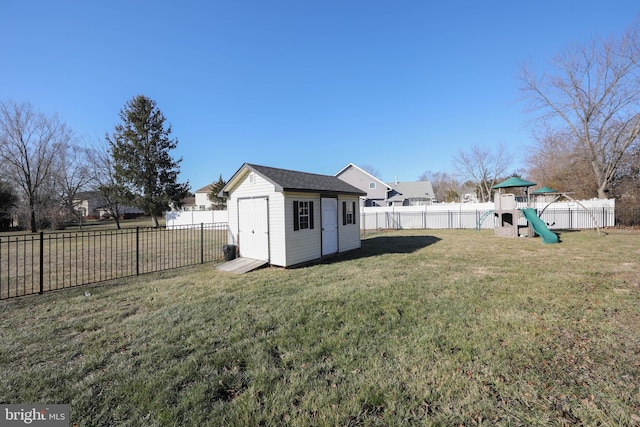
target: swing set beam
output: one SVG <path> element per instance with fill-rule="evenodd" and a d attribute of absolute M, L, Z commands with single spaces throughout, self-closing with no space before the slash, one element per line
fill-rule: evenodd
<path fill-rule="evenodd" d="M 554 200 L 546 205 L 542 210 L 539 215 L 540 217 L 547 208 L 552 204 L 556 202 L 561 197 L 565 197 L 574 202 L 584 209 L 589 215 L 592 219 L 595 225 L 597 232 L 598 236 L 600 236 L 600 228 L 598 225 L 597 220 L 590 210 L 586 208 L 583 204 L 568 195 L 574 193 L 544 193 L 547 194 L 551 194 L 555 195 Z"/>

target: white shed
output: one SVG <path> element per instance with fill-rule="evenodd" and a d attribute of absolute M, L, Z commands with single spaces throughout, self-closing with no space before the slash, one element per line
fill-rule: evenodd
<path fill-rule="evenodd" d="M 272 265 L 288 267 L 344 252 L 360 248 L 359 197 L 366 195 L 361 190 L 333 176 L 306 173 L 245 163 L 229 180 L 218 195 L 226 197 L 230 230 L 241 257 L 265 261 Z"/>

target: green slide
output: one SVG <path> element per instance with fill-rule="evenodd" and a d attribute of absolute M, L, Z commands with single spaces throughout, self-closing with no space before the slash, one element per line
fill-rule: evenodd
<path fill-rule="evenodd" d="M 558 243 L 559 241 L 557 234 L 549 230 L 545 223 L 539 218 L 534 209 L 530 208 L 521 209 L 521 210 L 525 217 L 529 222 L 536 233 L 541 236 L 543 243 Z"/>

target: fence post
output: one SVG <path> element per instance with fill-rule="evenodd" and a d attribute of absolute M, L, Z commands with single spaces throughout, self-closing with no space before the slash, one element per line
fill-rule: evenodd
<path fill-rule="evenodd" d="M 573 223 L 573 219 L 572 215 L 571 208 L 568 208 L 569 216 L 569 229 L 570 229 L 574 228 L 572 227 Z"/>
<path fill-rule="evenodd" d="M 203 264 L 204 262 L 204 225 L 201 221 L 200 228 L 200 263 Z"/>
<path fill-rule="evenodd" d="M 44 291 L 44 232 L 41 231 L 39 237 L 40 241 L 39 268 L 39 294 L 43 295 Z"/>
<path fill-rule="evenodd" d="M 139 275 L 139 226 L 136 226 L 136 276 Z"/>

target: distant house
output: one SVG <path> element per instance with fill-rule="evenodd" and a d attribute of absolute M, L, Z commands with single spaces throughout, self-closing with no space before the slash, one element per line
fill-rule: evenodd
<path fill-rule="evenodd" d="M 195 193 L 195 210 L 207 210 L 213 208 L 213 203 L 209 200 L 208 196 L 211 192 L 213 188 L 213 184 L 209 184 L 199 189 Z"/>
<path fill-rule="evenodd" d="M 352 163 L 351 162 L 334 175 L 336 177 L 358 188 L 367 194 L 362 198 L 363 206 L 387 206 L 386 202 L 388 193 L 391 189 L 387 184 Z"/>
<path fill-rule="evenodd" d="M 388 206 L 418 206 L 431 205 L 435 197 L 431 182 L 427 181 L 401 182 L 396 181 L 388 184 L 391 188 L 386 201 Z"/>
<path fill-rule="evenodd" d="M 97 191 L 78 192 L 74 201 L 74 207 L 81 217 L 88 219 L 92 218 L 96 219 L 106 217 L 110 215 L 110 213 L 105 200 Z M 130 206 L 120 206 L 119 211 L 122 216 L 136 216 L 141 215 L 145 212 L 136 207 Z"/>
<path fill-rule="evenodd" d="M 184 211 L 188 211 L 199 210 L 197 209 L 196 198 L 193 196 L 189 196 L 191 197 L 187 197 L 182 200 L 182 204 L 180 210 Z M 172 207 L 172 210 L 176 208 Z"/>
<path fill-rule="evenodd" d="M 88 191 L 84 192 L 78 192 L 73 200 L 74 208 L 82 218 L 100 218 L 100 208 L 105 204 L 102 196 L 98 192 L 92 191 Z"/>
<path fill-rule="evenodd" d="M 307 173 L 245 163 L 229 180 L 217 196 L 227 197 L 228 221 L 233 243 L 238 245 L 240 256 L 266 262 L 273 265 L 287 267 L 315 260 L 327 256 L 360 248 L 360 230 L 359 197 L 366 195 L 357 188 L 333 176 Z"/>
<path fill-rule="evenodd" d="M 367 194 L 363 199 L 363 206 L 413 206 L 430 205 L 435 199 L 433 188 L 430 181 L 400 182 L 385 183 L 352 163 L 350 163 L 334 175 L 338 178 L 358 188 Z"/>

